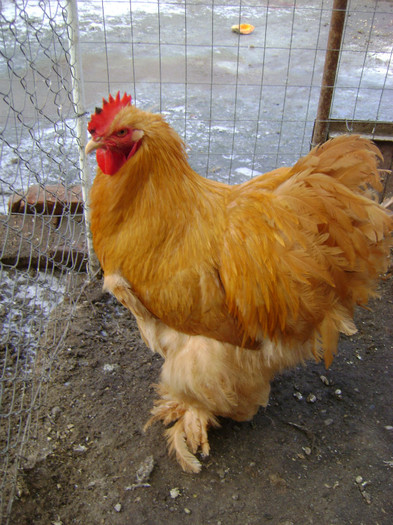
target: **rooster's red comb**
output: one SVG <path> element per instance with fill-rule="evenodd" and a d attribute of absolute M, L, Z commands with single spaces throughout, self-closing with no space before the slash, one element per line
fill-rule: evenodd
<path fill-rule="evenodd" d="M 103 135 L 117 113 L 123 108 L 131 104 L 132 97 L 126 93 L 120 99 L 120 90 L 114 99 L 110 93 L 107 102 L 103 97 L 103 104 L 102 108 L 96 107 L 95 112 L 91 117 L 88 127 L 88 131 L 93 135 Z"/>

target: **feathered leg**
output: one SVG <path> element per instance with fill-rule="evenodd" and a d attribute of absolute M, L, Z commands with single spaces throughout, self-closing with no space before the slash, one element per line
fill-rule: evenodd
<path fill-rule="evenodd" d="M 194 455 L 200 450 L 202 456 L 208 456 L 210 449 L 208 441 L 207 431 L 210 426 L 216 427 L 220 425 L 214 415 L 204 408 L 193 406 L 186 402 L 182 401 L 178 401 L 172 398 L 168 390 L 164 385 L 159 385 L 158 390 L 162 397 L 154 403 L 154 407 L 151 412 L 152 416 L 146 424 L 144 428 L 145 430 L 153 423 L 160 420 L 166 425 L 174 424 L 166 430 L 165 434 L 168 442 L 169 452 L 176 455 L 177 460 L 185 471 L 197 473 L 201 470 L 201 464 Z"/>

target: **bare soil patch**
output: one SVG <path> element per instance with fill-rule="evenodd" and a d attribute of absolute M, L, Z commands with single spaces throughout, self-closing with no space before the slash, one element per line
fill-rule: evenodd
<path fill-rule="evenodd" d="M 274 380 L 269 406 L 259 412 L 251 422 L 241 424 L 228 420 L 221 420 L 222 428 L 210 430 L 211 456 L 203 461 L 203 471 L 198 475 L 185 474 L 167 454 L 162 425 L 156 424 L 144 434 L 143 429 L 156 394 L 152 385 L 158 380 L 161 362 L 142 342 L 131 315 L 111 297 L 101 292 L 101 282 L 86 288 L 67 337 L 65 350 L 59 355 L 52 377 L 42 421 L 39 456 L 23 471 L 19 481 L 19 498 L 14 504 L 11 523 L 20 525 L 119 524 L 262 524 L 390 524 L 393 513 L 392 490 L 392 427 L 393 423 L 392 392 L 393 278 L 381 283 L 382 297 L 371 304 L 372 311 L 362 310 L 357 315 L 358 335 L 341 339 L 339 353 L 330 370 L 314 363 L 286 372 Z"/>

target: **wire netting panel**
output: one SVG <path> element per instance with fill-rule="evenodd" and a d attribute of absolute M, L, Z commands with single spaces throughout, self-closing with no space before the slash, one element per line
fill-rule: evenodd
<path fill-rule="evenodd" d="M 331 118 L 348 119 L 348 129 L 351 130 L 351 122 L 362 120 L 377 122 L 382 121 L 393 122 L 393 65 L 392 58 L 393 50 L 392 41 L 389 35 L 391 31 L 393 10 L 391 2 L 379 1 L 359 2 L 352 0 L 349 5 L 340 57 L 339 68 L 335 86 Z"/>
<path fill-rule="evenodd" d="M 318 103 L 332 7 L 332 1 L 243 1 L 141 2 L 137 0 L 112 2 L 82 1 L 78 3 L 82 27 L 90 27 L 81 36 L 87 105 L 91 108 L 110 92 L 126 90 L 132 94 L 136 104 L 144 109 L 163 112 L 190 147 L 190 161 L 193 167 L 202 174 L 228 182 L 240 182 L 253 174 L 291 163 L 308 151 Z M 391 70 L 392 66 L 392 46 L 390 40 L 391 5 L 387 2 L 353 1 L 349 4 L 343 39 L 343 54 L 339 65 L 337 90 L 333 101 L 332 116 L 337 118 L 391 121 L 393 115 Z M 232 24 L 251 23 L 256 28 L 251 35 L 239 35 L 231 31 Z"/>
<path fill-rule="evenodd" d="M 77 301 L 75 290 L 86 278 L 86 236 L 81 207 L 78 120 L 84 118 L 74 105 L 75 69 L 69 49 L 75 44 L 82 64 L 85 111 L 90 112 L 110 93 L 128 91 L 139 108 L 162 112 L 188 144 L 190 165 L 202 175 L 231 183 L 239 183 L 258 173 L 293 163 L 309 150 L 320 92 L 333 0 L 271 0 L 192 0 L 188 1 L 90 0 L 69 1 L 3 0 L 0 6 L 0 123 L 1 135 L 0 158 L 0 253 L 0 384 L 1 510 L 4 517 L 18 491 L 17 472 L 34 453 L 35 423 L 45 399 L 45 389 Z M 355 120 L 393 121 L 391 24 L 393 4 L 387 1 L 353 0 L 349 1 L 331 117 L 346 120 L 350 131 Z M 231 30 L 233 25 L 250 22 L 256 29 L 249 35 L 239 35 Z M 70 27 L 70 9 L 78 8 L 79 33 Z M 70 36 L 79 34 L 78 42 L 70 41 Z"/>

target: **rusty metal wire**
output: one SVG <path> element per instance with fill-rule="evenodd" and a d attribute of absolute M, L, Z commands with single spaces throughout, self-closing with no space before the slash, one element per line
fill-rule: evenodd
<path fill-rule="evenodd" d="M 90 112 L 101 98 L 118 90 L 131 92 L 136 106 L 163 113 L 188 144 L 191 166 L 203 175 L 230 183 L 242 182 L 254 174 L 292 163 L 309 149 L 318 103 L 333 0 L 187 0 L 183 2 L 156 0 L 78 0 L 80 48 L 86 106 Z M 0 464 L 0 512 L 5 523 L 9 518 L 13 499 L 19 495 L 18 472 L 45 451 L 36 451 L 36 421 L 44 406 L 50 374 L 78 300 L 75 290 L 86 280 L 85 226 L 78 202 L 81 174 L 78 155 L 77 113 L 72 93 L 74 67 L 71 63 L 67 10 L 76 0 L 4 0 L 0 5 L 0 187 Z M 351 0 L 348 8 L 330 118 L 345 120 L 349 132 L 357 121 L 393 122 L 391 21 L 393 4 L 374 0 Z M 231 32 L 231 26 L 247 21 L 256 27 L 249 36 Z M 47 194 L 43 205 L 41 199 L 44 186 Z M 27 190 L 37 184 L 35 193 Z"/>

